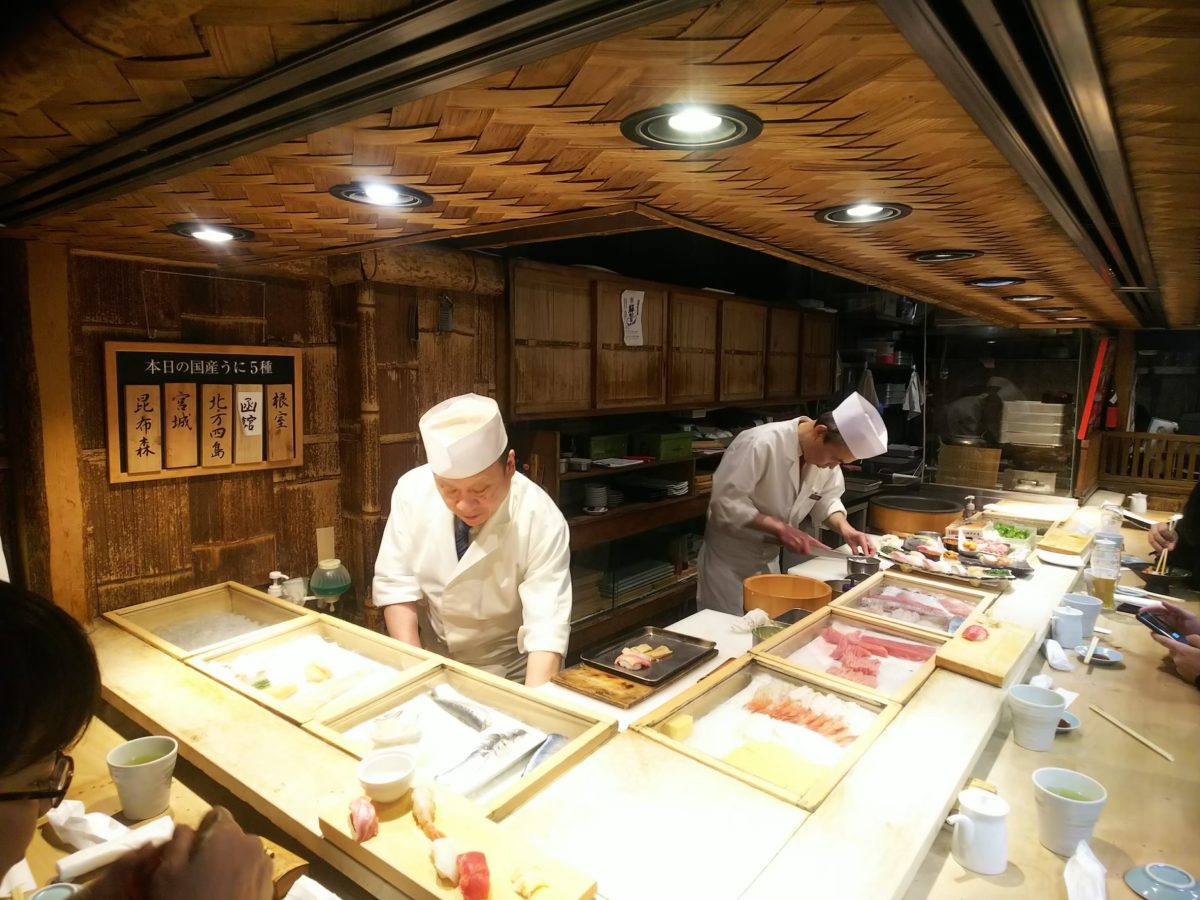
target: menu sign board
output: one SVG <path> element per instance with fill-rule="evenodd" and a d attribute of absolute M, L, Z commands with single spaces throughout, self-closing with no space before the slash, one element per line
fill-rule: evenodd
<path fill-rule="evenodd" d="M 303 465 L 302 363 L 301 350 L 275 347 L 106 342 L 105 353 L 109 478 L 113 483 Z"/>

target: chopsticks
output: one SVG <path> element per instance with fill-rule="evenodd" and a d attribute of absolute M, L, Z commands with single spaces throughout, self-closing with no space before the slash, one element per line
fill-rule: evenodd
<path fill-rule="evenodd" d="M 1096 713 L 1133 738 L 1171 762 L 1175 762 L 1175 757 L 1171 754 L 1100 708 L 1094 705 L 1089 705 L 1089 709 Z"/>
<path fill-rule="evenodd" d="M 1154 569 L 1154 574 L 1165 575 L 1168 571 L 1167 562 L 1169 553 L 1169 549 L 1163 549 L 1155 564 Z"/>
<path fill-rule="evenodd" d="M 1093 636 L 1083 661 L 1084 665 L 1089 665 L 1091 662 L 1100 638 L 1099 634 L 1093 634 Z"/>

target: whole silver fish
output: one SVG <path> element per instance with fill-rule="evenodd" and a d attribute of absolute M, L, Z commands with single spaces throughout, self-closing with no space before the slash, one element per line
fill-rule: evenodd
<path fill-rule="evenodd" d="M 460 721 L 477 731 L 483 732 L 490 724 L 491 720 L 491 712 L 486 708 L 465 699 L 461 699 L 453 689 L 446 685 L 439 684 L 431 690 L 430 697 L 437 705 Z"/>
<path fill-rule="evenodd" d="M 522 772 L 522 777 L 526 776 L 549 758 L 562 747 L 569 743 L 570 739 L 560 733 L 550 733 L 546 738 L 535 750 Z"/>
<path fill-rule="evenodd" d="M 485 735 L 476 749 L 453 767 L 436 776 L 438 780 L 445 778 L 470 763 L 504 753 L 513 742 L 528 733 L 524 728 L 515 728 L 507 731 L 494 731 Z"/>

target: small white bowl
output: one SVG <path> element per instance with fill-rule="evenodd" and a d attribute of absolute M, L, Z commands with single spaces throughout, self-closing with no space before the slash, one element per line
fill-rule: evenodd
<path fill-rule="evenodd" d="M 1060 734 L 1069 733 L 1078 730 L 1081 724 L 1079 718 L 1073 714 L 1064 710 L 1060 717 L 1060 724 L 1056 728 L 1056 732 Z M 1064 721 L 1068 723 L 1065 726 L 1061 724 Z"/>
<path fill-rule="evenodd" d="M 417 761 L 411 753 L 401 750 L 389 748 L 375 751 L 364 757 L 357 767 L 357 776 L 365 794 L 372 800 L 384 803 L 390 803 L 400 799 L 409 789 L 412 783 Z"/>
<path fill-rule="evenodd" d="M 1115 666 L 1123 661 L 1123 655 L 1116 649 L 1097 646 L 1091 661 L 1092 664 L 1103 666 Z M 1074 648 L 1076 653 L 1081 661 L 1087 656 L 1088 644 L 1081 644 Z"/>

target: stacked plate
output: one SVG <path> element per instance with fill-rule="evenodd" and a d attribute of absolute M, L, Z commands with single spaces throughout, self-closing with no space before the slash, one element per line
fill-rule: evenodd
<path fill-rule="evenodd" d="M 600 590 L 601 596 L 613 599 L 614 605 L 622 603 L 653 590 L 662 584 L 673 580 L 675 572 L 673 565 L 659 560 L 641 560 L 605 573 Z"/>
<path fill-rule="evenodd" d="M 585 498 L 585 509 L 589 511 L 601 510 L 606 508 L 608 495 L 607 486 L 602 483 L 589 483 L 584 486 Z"/>
<path fill-rule="evenodd" d="M 624 493 L 619 488 L 609 487 L 607 490 L 607 506 L 611 508 L 619 506 L 624 503 Z"/>
<path fill-rule="evenodd" d="M 621 479 L 620 486 L 642 500 L 649 501 L 684 496 L 688 495 L 689 485 L 688 480 L 676 481 L 646 476 L 633 476 Z"/>

